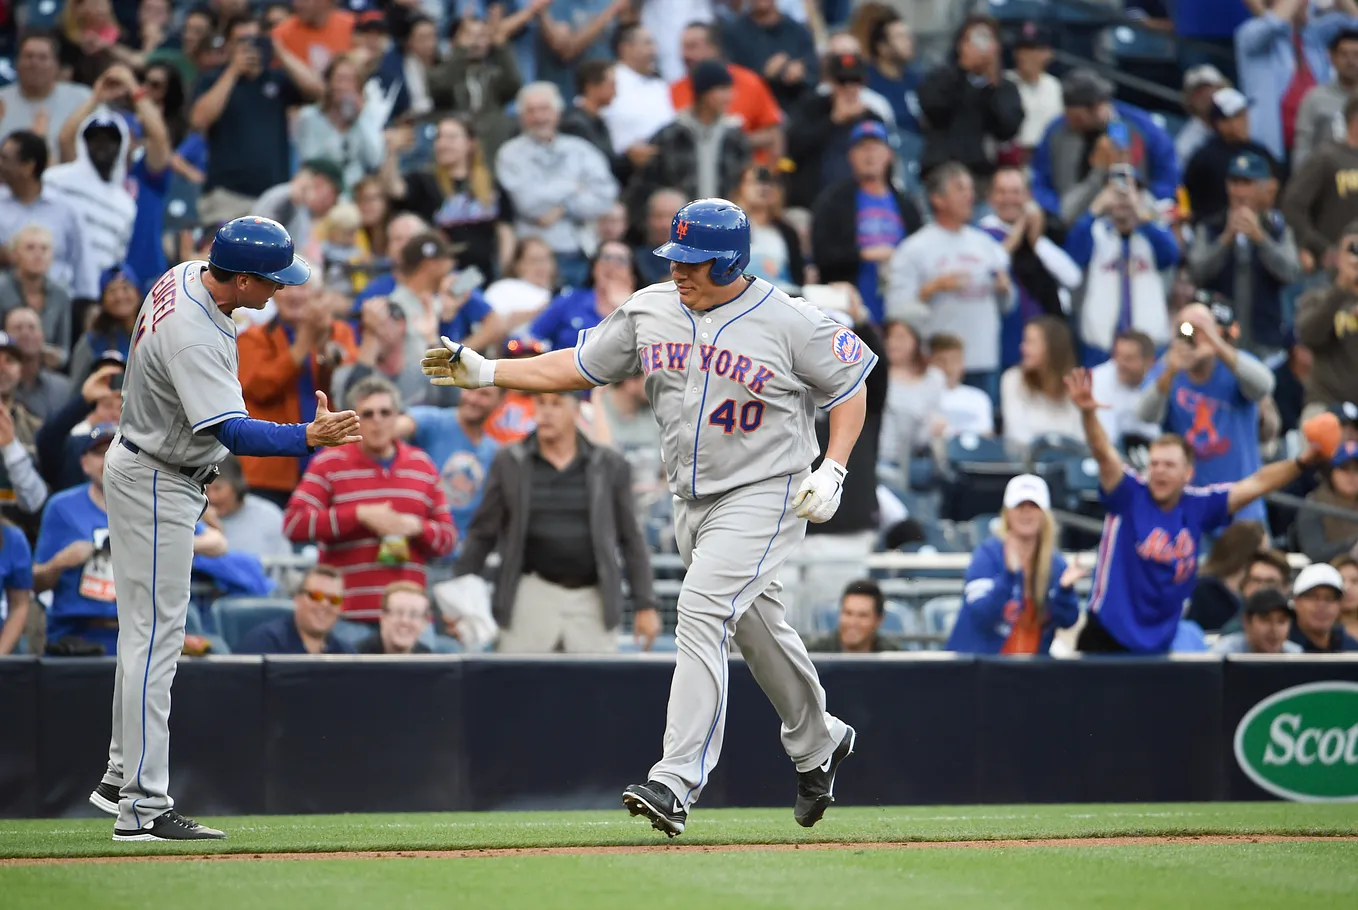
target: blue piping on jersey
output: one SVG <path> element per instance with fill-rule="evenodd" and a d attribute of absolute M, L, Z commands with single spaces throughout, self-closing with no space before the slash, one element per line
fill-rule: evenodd
<path fill-rule="evenodd" d="M 157 487 L 159 471 L 153 470 L 152 498 L 153 502 L 153 541 L 150 591 L 151 595 L 152 617 L 151 629 L 143 681 L 141 701 L 141 753 L 136 774 L 137 788 L 145 796 L 146 792 L 141 782 L 141 778 L 146 750 L 146 713 L 149 672 L 154 649 L 158 614 L 156 602 L 156 586 L 158 543 L 158 504 Z M 133 801 L 132 808 L 136 825 L 139 830 L 142 826 L 137 808 L 139 799 Z"/>
<path fill-rule="evenodd" d="M 699 498 L 696 486 L 696 476 L 698 464 L 698 458 L 699 438 L 703 428 L 703 420 L 705 416 L 705 401 L 711 374 L 710 370 L 705 373 L 702 396 L 700 400 L 698 419 L 695 429 L 691 486 L 691 492 L 694 499 Z M 774 286 L 770 285 L 769 289 L 761 299 L 748 309 L 733 317 L 719 328 L 712 339 L 711 344 L 715 348 L 722 332 L 741 318 L 761 306 L 775 290 Z M 694 326 L 694 346 L 698 346 L 696 339 L 696 320 Z M 688 312 L 687 306 L 683 311 Z M 691 313 L 689 319 L 693 320 Z"/>
<path fill-rule="evenodd" d="M 878 361 L 878 358 L 874 353 L 871 358 L 865 365 L 863 370 L 860 375 L 848 389 L 840 395 L 825 405 L 821 406 L 821 410 L 827 410 L 832 408 L 845 398 L 857 391 L 857 390 L 863 382 L 867 374 Z"/>
<path fill-rule="evenodd" d="M 189 291 L 187 278 L 179 283 L 187 296 L 200 307 L 213 326 L 215 328 L 225 336 L 235 341 L 235 336 L 231 333 L 223 329 L 216 323 L 207 307 L 200 301 Z"/>
<path fill-rule="evenodd" d="M 239 416 L 248 417 L 248 412 L 237 410 L 224 412 L 194 424 L 192 428 L 195 433 L 202 427 L 209 425 L 215 422 L 219 422 L 224 418 L 234 416 Z"/>
<path fill-rule="evenodd" d="M 726 684 L 729 679 L 729 659 L 726 645 L 730 623 L 735 615 L 737 602 L 741 595 L 759 576 L 764 561 L 781 530 L 781 524 L 786 515 L 790 495 L 792 475 L 787 478 L 783 507 L 773 533 L 770 538 L 753 574 L 732 598 L 731 611 L 723 625 L 723 634 L 719 650 L 723 668 L 722 680 L 719 686 L 719 697 L 715 716 L 704 743 L 700 758 L 700 779 L 696 787 L 690 787 L 683 799 L 683 804 L 687 808 L 689 798 L 696 789 L 701 789 L 705 782 L 705 757 L 717 725 L 725 708 L 726 696 Z"/>
<path fill-rule="evenodd" d="M 575 362 L 578 370 L 585 378 L 597 386 L 605 385 L 606 383 L 594 377 L 584 366 L 581 356 L 581 352 L 584 342 L 586 341 L 585 334 L 587 330 L 581 329 L 577 337 L 577 343 L 574 349 Z"/>

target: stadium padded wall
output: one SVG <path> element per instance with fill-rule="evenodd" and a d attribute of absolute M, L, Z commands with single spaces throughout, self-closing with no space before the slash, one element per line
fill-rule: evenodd
<path fill-rule="evenodd" d="M 599 808 L 616 806 L 622 785 L 642 778 L 658 755 L 673 664 L 666 657 L 530 659 L 487 657 L 360 658 L 231 657 L 181 660 L 173 690 L 172 787 L 177 803 L 201 815 L 280 813 Z M 859 750 L 836 785 L 839 800 L 854 805 L 1162 801 L 1271 798 L 1238 770 L 1231 747 L 1236 723 L 1261 699 L 1294 685 L 1331 680 L 1358 682 L 1358 659 L 1089 659 L 1069 661 L 886 655 L 870 659 L 817 658 L 832 710 L 859 729 Z M 0 817 L 94 815 L 85 801 L 104 767 L 111 717 L 112 659 L 0 658 Z M 790 806 L 795 785 L 792 767 L 780 749 L 778 719 L 741 661 L 733 659 L 724 756 L 700 802 L 705 806 Z"/>

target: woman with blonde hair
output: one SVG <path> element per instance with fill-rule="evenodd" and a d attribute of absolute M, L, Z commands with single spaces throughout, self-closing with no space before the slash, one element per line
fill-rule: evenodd
<path fill-rule="evenodd" d="M 1071 627 L 1080 616 L 1074 585 L 1085 573 L 1076 566 L 1069 566 L 1057 548 L 1057 532 L 1046 482 L 1033 474 L 1015 476 L 1006 487 L 997 531 L 976 549 L 965 577 L 962 607 L 946 647 L 949 651 L 984 654 L 1047 654 L 1057 629 Z"/>
<path fill-rule="evenodd" d="M 1036 438 L 1049 433 L 1079 439 L 1083 438 L 1081 415 L 1066 393 L 1064 377 L 1077 366 L 1074 344 L 1069 328 L 1061 318 L 1054 316 L 1041 316 L 1029 322 L 1024 328 L 1020 363 L 1004 372 L 1000 385 L 1003 432 L 1006 441 L 1026 446 Z"/>
<path fill-rule="evenodd" d="M 460 267 L 478 267 L 487 279 L 498 273 L 499 251 L 503 243 L 505 250 L 512 249 L 513 231 L 500 220 L 503 207 L 493 174 L 470 121 L 464 117 L 450 116 L 438 121 L 434 140 L 432 168 L 405 174 L 392 174 L 388 182 L 390 191 L 397 200 L 397 207 L 417 214 L 442 232 L 450 244 L 461 249 L 457 257 Z"/>

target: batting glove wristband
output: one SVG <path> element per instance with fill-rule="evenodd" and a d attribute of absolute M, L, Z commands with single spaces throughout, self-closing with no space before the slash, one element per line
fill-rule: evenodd
<path fill-rule="evenodd" d="M 828 521 L 835 513 L 840 503 L 844 479 L 847 474 L 846 467 L 826 458 L 820 466 L 803 481 L 793 502 L 796 515 L 813 523 L 822 523 Z"/>
<path fill-rule="evenodd" d="M 431 384 L 438 386 L 455 386 L 466 389 L 493 386 L 496 361 L 485 358 L 476 351 L 441 335 L 442 347 L 427 350 L 421 364 L 423 373 L 430 378 Z"/>

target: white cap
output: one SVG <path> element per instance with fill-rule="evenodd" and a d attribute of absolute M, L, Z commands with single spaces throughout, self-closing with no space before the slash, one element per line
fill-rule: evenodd
<path fill-rule="evenodd" d="M 1250 105 L 1249 98 L 1236 89 L 1227 87 L 1219 89 L 1211 95 L 1216 117 L 1220 119 L 1227 119 L 1232 118 L 1244 112 Z"/>
<path fill-rule="evenodd" d="M 1218 68 L 1209 64 L 1203 64 L 1191 68 L 1186 71 L 1183 82 L 1183 91 L 1192 91 L 1200 87 L 1208 85 L 1217 86 L 1229 86 L 1230 83 Z"/>
<path fill-rule="evenodd" d="M 1298 596 L 1308 592 L 1318 587 L 1331 587 L 1342 594 L 1345 587 L 1343 576 L 1338 569 L 1326 563 L 1312 563 L 1301 570 L 1294 583 L 1293 590 L 1293 595 Z"/>
<path fill-rule="evenodd" d="M 1049 511 L 1051 506 L 1049 487 L 1043 479 L 1033 474 L 1024 474 L 1013 477 L 1007 484 L 1004 495 L 1003 504 L 1006 509 L 1014 508 L 1025 502 L 1032 502 L 1044 511 Z"/>

